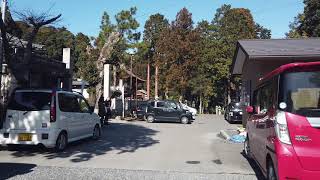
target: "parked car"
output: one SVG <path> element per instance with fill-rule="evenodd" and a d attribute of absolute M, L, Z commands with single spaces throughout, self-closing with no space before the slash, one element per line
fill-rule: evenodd
<path fill-rule="evenodd" d="M 197 110 L 196 109 L 189 106 L 185 104 L 181 103 L 180 103 L 183 109 L 188 110 L 190 113 L 191 111 L 192 117 L 192 119 L 195 120 L 195 116 L 197 115 Z"/>
<path fill-rule="evenodd" d="M 157 121 L 178 122 L 180 122 L 184 124 L 188 124 L 190 123 L 192 118 L 192 114 L 187 110 L 184 110 L 179 103 L 172 101 L 168 100 L 164 100 L 162 101 L 149 101 L 148 104 L 146 116 L 146 121 L 150 123 Z"/>
<path fill-rule="evenodd" d="M 227 121 L 231 123 L 236 122 L 242 122 L 242 115 L 243 113 L 241 108 L 241 104 L 238 102 L 231 102 L 225 109 L 224 117 Z"/>
<path fill-rule="evenodd" d="M 248 106 L 246 110 L 250 115 L 247 124 L 247 138 L 244 144 L 244 151 L 247 156 L 253 158 L 260 167 L 267 179 L 300 179 L 313 180 L 320 179 L 320 166 L 316 164 L 320 161 L 320 83 L 320 62 L 312 62 L 308 63 L 297 63 L 284 65 L 262 78 L 260 84 L 254 92 L 251 106 Z"/>
<path fill-rule="evenodd" d="M 145 120 L 146 117 L 145 117 L 147 109 L 148 104 L 141 104 L 137 107 L 136 111 L 136 115 L 138 119 Z"/>
<path fill-rule="evenodd" d="M 0 141 L 2 145 L 22 144 L 27 145 L 43 145 L 48 148 L 54 148 L 58 151 L 64 150 L 69 142 L 72 142 L 83 138 L 92 137 L 96 139 L 100 137 L 101 133 L 100 126 L 101 128 L 99 115 L 93 113 L 93 108 L 89 106 L 83 96 L 77 93 L 61 91 L 43 90 L 28 90 L 16 90 L 13 94 L 8 106 L 6 117 L 3 128 L 0 131 Z"/>

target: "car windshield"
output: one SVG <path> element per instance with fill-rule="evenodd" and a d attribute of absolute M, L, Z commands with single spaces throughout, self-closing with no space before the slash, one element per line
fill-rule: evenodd
<path fill-rule="evenodd" d="M 240 103 L 231 103 L 230 106 L 231 109 L 240 109 Z"/>
<path fill-rule="evenodd" d="M 49 110 L 50 108 L 51 98 L 51 94 L 46 92 L 15 92 L 8 106 L 8 109 L 14 110 L 25 111 L 32 111 Z"/>
<path fill-rule="evenodd" d="M 287 73 L 282 75 L 281 81 L 280 98 L 280 102 L 284 102 L 288 105 L 285 110 L 296 114 L 308 117 L 320 117 L 320 72 L 293 72 Z"/>

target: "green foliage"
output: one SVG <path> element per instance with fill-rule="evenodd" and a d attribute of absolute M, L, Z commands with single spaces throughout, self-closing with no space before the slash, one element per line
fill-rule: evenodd
<path fill-rule="evenodd" d="M 304 11 L 303 13 L 299 13 L 295 18 L 294 16 L 294 21 L 289 24 L 290 29 L 288 33 L 286 33 L 286 37 L 289 38 L 299 38 L 316 37 L 320 37 L 320 1 L 316 0 L 304 0 L 305 8 L 304 6 Z"/>
<path fill-rule="evenodd" d="M 319 37 L 320 35 L 320 1 L 318 0 L 304 0 L 305 7 L 304 10 L 304 17 L 300 19 L 303 21 L 300 21 L 301 23 L 298 29 L 300 35 L 303 35 L 305 32 L 308 37 Z"/>
<path fill-rule="evenodd" d="M 136 15 L 137 9 L 136 7 L 133 7 L 129 9 L 131 10 L 123 10 L 116 15 L 115 17 L 117 24 L 117 30 L 123 35 L 126 40 L 126 42 L 130 44 L 135 43 L 140 39 L 140 32 L 136 32 L 139 26 L 139 25 L 138 21 L 133 17 Z"/>
<path fill-rule="evenodd" d="M 106 41 L 106 40 L 113 31 L 115 31 L 116 26 L 112 24 L 110 20 L 110 17 L 107 12 L 104 12 L 102 18 L 100 28 L 100 32 L 95 42 L 95 45 L 100 49 L 102 48 Z"/>
<path fill-rule="evenodd" d="M 74 53 L 77 60 L 75 63 L 76 72 L 76 76 L 87 81 L 91 86 L 95 86 L 98 82 L 99 81 L 98 76 L 97 68 L 95 63 L 98 58 L 98 50 L 93 48 L 90 43 L 90 38 L 82 33 L 78 33 L 75 38 L 75 53 Z"/>
<path fill-rule="evenodd" d="M 188 94 L 188 82 L 191 77 L 191 72 L 195 71 L 197 62 L 196 56 L 198 49 L 197 44 L 200 39 L 200 34 L 193 29 L 193 25 L 192 16 L 190 12 L 184 7 L 177 15 L 175 21 L 173 21 L 170 27 L 162 31 L 160 38 L 156 44 L 155 48 L 156 50 L 155 56 L 156 64 L 159 65 L 160 75 L 160 84 L 163 85 L 159 88 L 164 92 L 168 89 L 171 93 L 174 92 L 178 92 L 182 96 Z"/>

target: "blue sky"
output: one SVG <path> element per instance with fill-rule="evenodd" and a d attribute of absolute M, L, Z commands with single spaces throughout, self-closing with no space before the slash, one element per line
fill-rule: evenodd
<path fill-rule="evenodd" d="M 288 25 L 298 13 L 303 12 L 304 5 L 302 0 L 120 0 L 116 1 L 106 0 L 8 0 L 12 10 L 18 11 L 30 9 L 34 10 L 36 12 L 47 12 L 50 8 L 50 14 L 54 14 L 62 13 L 62 21 L 57 25 L 66 27 L 74 33 L 82 32 L 90 36 L 97 36 L 99 29 L 101 18 L 104 11 L 107 11 L 109 15 L 113 17 L 118 12 L 124 9 L 128 9 L 133 6 L 137 6 L 138 10 L 136 18 L 137 18 L 141 26 L 139 30 L 143 31 L 144 22 L 146 21 L 151 14 L 160 13 L 162 14 L 171 21 L 174 20 L 177 13 L 181 8 L 186 7 L 193 15 L 193 19 L 195 23 L 204 20 L 212 21 L 212 20 L 216 10 L 218 8 L 223 4 L 230 4 L 234 7 L 241 7 L 250 9 L 256 22 L 272 30 L 272 38 L 283 38 L 288 30 Z"/>

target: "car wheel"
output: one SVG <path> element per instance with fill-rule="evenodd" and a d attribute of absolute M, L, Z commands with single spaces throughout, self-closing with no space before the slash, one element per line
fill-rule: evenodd
<path fill-rule="evenodd" d="M 251 159 L 251 151 L 249 142 L 249 138 L 247 136 L 246 139 L 244 143 L 244 152 L 247 158 Z"/>
<path fill-rule="evenodd" d="M 182 117 L 181 118 L 181 123 L 184 124 L 188 124 L 189 122 L 189 121 L 188 117 L 184 116 Z"/>
<path fill-rule="evenodd" d="M 61 151 L 65 150 L 65 147 L 66 149 L 68 143 L 67 134 L 65 132 L 61 132 L 63 133 L 60 133 L 57 139 L 55 149 L 57 152 L 61 152 Z"/>
<path fill-rule="evenodd" d="M 147 122 L 149 123 L 153 123 L 155 119 L 153 115 L 148 115 L 146 119 Z"/>
<path fill-rule="evenodd" d="M 277 180 L 277 179 L 274 167 L 272 161 L 270 160 L 268 164 L 267 175 L 267 180 Z"/>
<path fill-rule="evenodd" d="M 99 126 L 97 125 L 94 127 L 93 134 L 92 138 L 95 140 L 99 139 L 101 136 L 101 131 Z"/>

